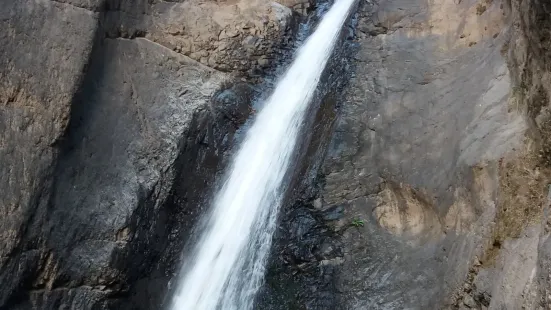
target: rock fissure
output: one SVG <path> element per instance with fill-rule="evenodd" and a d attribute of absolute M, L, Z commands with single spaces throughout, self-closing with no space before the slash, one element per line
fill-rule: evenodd
<path fill-rule="evenodd" d="M 80 9 L 94 13 L 97 13 L 104 12 L 100 7 L 96 8 L 93 7 L 95 6 L 88 6 L 75 4 L 73 3 L 69 0 L 47 0 L 49 1 L 60 4 L 72 7 L 78 9 Z"/>

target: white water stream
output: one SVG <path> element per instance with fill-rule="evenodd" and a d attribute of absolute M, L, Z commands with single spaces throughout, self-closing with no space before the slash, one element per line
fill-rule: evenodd
<path fill-rule="evenodd" d="M 264 274 L 264 267 L 269 251 L 283 192 L 283 178 L 290 165 L 290 161 L 304 117 L 320 78 L 355 0 L 337 0 L 323 18 L 315 31 L 298 51 L 295 60 L 279 82 L 247 133 L 244 141 L 234 158 L 222 187 L 215 197 L 208 221 L 191 256 L 186 259 L 190 262 L 184 269 L 171 305 L 171 310 L 248 310 L 253 308 L 254 296 L 261 284 Z"/>

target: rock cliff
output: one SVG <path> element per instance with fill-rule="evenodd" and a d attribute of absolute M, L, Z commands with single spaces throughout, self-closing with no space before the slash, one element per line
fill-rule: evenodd
<path fill-rule="evenodd" d="M 438 1 L 414 0 L 361 0 L 323 79 L 308 122 L 286 207 L 282 212 L 266 280 L 257 300 L 257 309 L 551 309 L 551 242 L 549 238 L 548 185 L 551 175 L 551 114 L 549 104 L 551 88 L 551 5 L 545 0 L 472 0 Z M 300 24 L 320 3 L 305 0 L 255 1 L 57 0 L 5 0 L 0 12 L 0 168 L 0 309 L 158 309 L 165 302 L 189 241 L 194 239 L 193 225 L 202 213 L 242 125 L 249 119 L 261 84 L 291 54 Z"/>
<path fill-rule="evenodd" d="M 361 2 L 356 30 L 357 49 L 347 60 L 355 70 L 337 103 L 339 113 L 317 181 L 318 190 L 311 196 L 305 195 L 289 207 L 283 216 L 264 290 L 259 297 L 259 309 L 544 309 L 550 308 L 549 281 L 548 185 L 551 174 L 548 163 L 549 49 L 549 4 L 543 1 L 499 1 L 495 0 L 421 1 L 382 0 Z"/>
<path fill-rule="evenodd" d="M 0 309 L 156 309 L 162 303 L 170 280 L 178 270 L 182 249 L 217 172 L 238 128 L 248 117 L 256 83 L 262 70 L 269 70 L 285 54 L 301 14 L 278 3 L 261 1 L 199 2 L 66 0 L 14 1 L 8 0 L 0 9 L 0 90 L 0 295 Z"/>

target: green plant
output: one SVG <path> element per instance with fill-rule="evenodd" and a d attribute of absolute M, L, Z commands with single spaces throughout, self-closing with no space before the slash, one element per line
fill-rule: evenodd
<path fill-rule="evenodd" d="M 358 227 L 363 227 L 365 223 L 362 219 L 358 218 L 354 218 L 351 223 L 351 226 Z"/>

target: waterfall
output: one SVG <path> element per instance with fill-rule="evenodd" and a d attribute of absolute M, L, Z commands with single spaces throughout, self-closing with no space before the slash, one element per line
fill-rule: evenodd
<path fill-rule="evenodd" d="M 314 32 L 298 50 L 294 61 L 278 83 L 247 133 L 243 142 L 234 158 L 221 188 L 214 198 L 208 221 L 191 255 L 186 259 L 190 262 L 183 270 L 179 284 L 171 305 L 171 310 L 252 310 L 255 293 L 261 285 L 264 274 L 264 266 L 269 252 L 283 193 L 283 178 L 290 165 L 290 161 L 304 117 L 320 78 L 355 0 L 337 0 L 323 18 Z"/>

